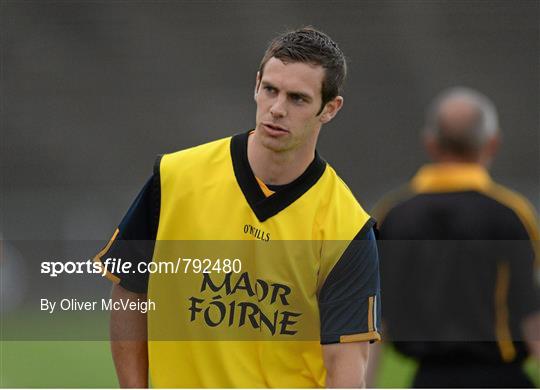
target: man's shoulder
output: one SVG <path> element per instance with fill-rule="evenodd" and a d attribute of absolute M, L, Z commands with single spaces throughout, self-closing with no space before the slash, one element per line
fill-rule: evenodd
<path fill-rule="evenodd" d="M 363 208 L 349 187 L 331 166 L 327 164 L 325 172 L 323 176 L 318 190 L 323 198 L 321 205 L 321 211 L 324 215 L 324 223 L 332 226 L 342 224 L 350 223 L 353 225 L 352 229 L 358 229 L 356 233 L 371 220 L 370 216 Z"/>
<path fill-rule="evenodd" d="M 229 168 L 230 162 L 230 141 L 231 137 L 227 137 L 185 149 L 159 156 L 154 165 L 154 174 L 160 176 L 162 185 L 171 179 L 180 180 L 188 179 L 191 180 L 198 180 L 204 178 L 208 178 L 208 174 L 217 175 L 223 174 Z"/>
<path fill-rule="evenodd" d="M 539 240 L 540 238 L 536 211 L 529 201 L 523 195 L 500 184 L 491 181 L 484 186 L 477 188 L 443 191 L 416 191 L 412 181 L 384 195 L 377 203 L 372 213 L 380 224 L 385 220 L 399 221 L 399 225 L 406 225 L 406 221 L 412 223 L 411 216 L 416 216 L 420 213 L 428 213 L 432 211 L 433 207 L 437 208 L 444 204 L 446 208 L 453 208 L 467 210 L 480 216 L 485 220 L 504 225 L 509 229 L 513 226 L 521 230 L 520 224 L 525 228 L 529 236 L 534 240 Z"/>
<path fill-rule="evenodd" d="M 410 183 L 406 183 L 386 193 L 383 197 L 379 199 L 372 210 L 372 214 L 376 220 L 380 223 L 382 222 L 391 210 L 395 208 L 399 205 L 415 196 L 416 194 Z"/>
<path fill-rule="evenodd" d="M 499 183 L 494 182 L 486 189 L 485 194 L 511 208 L 517 210 L 521 213 L 526 214 L 530 214 L 534 215 L 535 211 L 534 206 L 529 202 L 527 198 L 520 193 L 503 185 Z"/>
<path fill-rule="evenodd" d="M 230 156 L 229 149 L 230 141 L 231 137 L 228 137 L 216 140 L 170 153 L 164 154 L 159 157 L 155 168 L 163 174 L 166 170 L 171 170 L 177 173 L 180 168 L 185 172 L 191 169 L 203 169 L 208 164 L 222 162 Z"/>
<path fill-rule="evenodd" d="M 322 183 L 323 188 L 322 189 L 325 193 L 328 198 L 328 202 L 339 198 L 348 206 L 361 208 L 360 203 L 355 195 L 343 179 L 339 175 L 336 171 L 331 165 L 327 163 L 325 172 Z"/>
<path fill-rule="evenodd" d="M 505 207 L 511 210 L 517 216 L 533 240 L 539 240 L 540 236 L 538 224 L 537 213 L 533 205 L 529 202 L 527 198 L 518 192 L 498 183 L 493 182 L 483 193 Z"/>
<path fill-rule="evenodd" d="M 184 149 L 179 150 L 171 153 L 164 154 L 163 157 L 171 160 L 191 158 L 204 158 L 212 155 L 221 151 L 228 151 L 229 144 L 232 136 L 227 137 L 211 141 L 191 147 Z"/>

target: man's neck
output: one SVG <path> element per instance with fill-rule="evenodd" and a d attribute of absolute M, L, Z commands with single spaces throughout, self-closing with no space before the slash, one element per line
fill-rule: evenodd
<path fill-rule="evenodd" d="M 489 164 L 487 162 L 482 160 L 480 156 L 458 156 L 450 154 L 440 154 L 434 161 L 435 163 L 448 164 L 477 164 L 486 167 L 486 169 Z"/>
<path fill-rule="evenodd" d="M 269 149 L 264 146 L 257 137 L 256 131 L 248 137 L 247 153 L 249 164 L 255 176 L 261 180 L 266 184 L 273 185 L 283 185 L 292 182 L 304 173 L 313 160 L 315 155 L 314 146 L 308 145 L 302 149 L 297 149 L 293 151 L 276 152 Z"/>

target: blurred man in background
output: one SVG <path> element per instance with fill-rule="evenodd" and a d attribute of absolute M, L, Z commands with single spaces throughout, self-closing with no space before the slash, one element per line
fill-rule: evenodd
<path fill-rule="evenodd" d="M 419 364 L 413 387 L 533 387 L 532 383 L 522 370 L 522 362 L 531 353 L 540 359 L 538 317 L 540 305 L 538 287 L 534 280 L 535 257 L 538 266 L 538 246 L 539 232 L 535 211 L 523 197 L 493 182 L 487 170 L 497 151 L 500 141 L 497 113 L 493 103 L 483 94 L 467 88 L 452 88 L 441 93 L 434 101 L 427 115 L 424 136 L 425 147 L 434 163 L 423 166 L 408 184 L 380 201 L 374 213 L 380 224 L 382 293 L 385 306 L 383 321 L 388 338 L 401 353 L 418 360 Z"/>

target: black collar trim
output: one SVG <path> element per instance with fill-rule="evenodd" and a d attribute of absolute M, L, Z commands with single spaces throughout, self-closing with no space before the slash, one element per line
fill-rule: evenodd
<path fill-rule="evenodd" d="M 247 143 L 250 131 L 232 137 L 230 145 L 231 156 L 235 175 L 238 183 L 248 203 L 260 222 L 263 222 L 275 215 L 293 203 L 312 187 L 320 178 L 323 174 L 326 168 L 326 163 L 315 151 L 315 157 L 303 174 L 292 182 L 284 186 L 277 192 L 268 197 L 264 195 L 250 167 L 247 155 Z"/>

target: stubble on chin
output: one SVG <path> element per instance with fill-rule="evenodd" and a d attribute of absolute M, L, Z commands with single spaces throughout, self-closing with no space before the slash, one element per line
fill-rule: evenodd
<path fill-rule="evenodd" d="M 292 141 L 293 140 L 289 139 L 290 135 L 284 137 L 276 138 L 270 136 L 265 134 L 261 134 L 259 139 L 262 146 L 266 149 L 272 152 L 277 153 L 283 153 L 294 149 L 294 145 L 292 145 Z"/>

